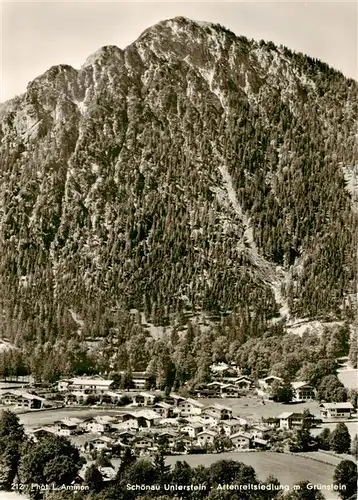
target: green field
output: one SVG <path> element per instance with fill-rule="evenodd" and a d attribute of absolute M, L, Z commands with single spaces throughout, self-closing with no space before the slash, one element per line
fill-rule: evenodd
<path fill-rule="evenodd" d="M 264 480 L 270 475 L 276 476 L 282 485 L 289 485 L 291 489 L 293 485 L 306 479 L 315 485 L 331 485 L 335 466 L 322 463 L 312 459 L 300 456 L 271 452 L 230 452 L 228 453 L 214 454 L 192 455 L 170 456 L 165 459 L 168 464 L 173 464 L 179 460 L 185 461 L 192 466 L 202 465 L 207 466 L 219 460 L 226 459 L 233 459 L 244 463 L 253 467 L 255 470 L 259 479 Z M 322 492 L 328 500 L 336 500 L 340 497 L 335 493 L 322 491 Z"/>
<path fill-rule="evenodd" d="M 309 409 L 311 413 L 318 417 L 320 414 L 319 403 L 315 401 L 311 401 L 303 403 L 291 403 L 289 404 L 277 403 L 267 400 L 263 403 L 262 398 L 254 396 L 243 396 L 239 398 L 200 398 L 199 401 L 205 405 L 211 405 L 216 403 L 227 406 L 232 408 L 235 415 L 238 415 L 243 418 L 254 419 L 258 419 L 278 416 L 281 413 L 286 411 L 301 412 L 305 409 Z"/>

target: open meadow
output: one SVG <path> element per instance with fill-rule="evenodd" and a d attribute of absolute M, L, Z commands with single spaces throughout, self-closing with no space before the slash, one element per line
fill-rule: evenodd
<path fill-rule="evenodd" d="M 263 401 L 262 398 L 255 396 L 243 396 L 239 398 L 200 398 L 200 402 L 206 405 L 219 404 L 227 406 L 233 409 L 234 414 L 238 414 L 241 418 L 258 419 L 278 416 L 280 413 L 288 411 L 297 412 L 301 412 L 305 409 L 307 409 L 318 418 L 320 413 L 318 401 L 310 401 L 302 403 L 290 403 L 286 404 L 282 403 L 278 403 L 268 400 Z"/>
<path fill-rule="evenodd" d="M 310 481 L 314 485 L 328 485 L 332 484 L 334 469 L 334 465 L 327 464 L 308 458 L 297 455 L 293 455 L 273 452 L 228 452 L 219 454 L 182 455 L 178 456 L 170 456 L 166 458 L 166 462 L 171 465 L 180 460 L 185 461 L 191 466 L 196 466 L 200 465 L 209 466 L 216 461 L 226 459 L 232 459 L 246 464 L 252 466 L 255 470 L 259 479 L 264 481 L 270 475 L 276 476 L 282 485 L 289 485 L 291 489 L 295 483 L 306 480 Z M 322 492 L 328 500 L 335 500 L 339 498 L 337 494 L 333 492 Z"/>

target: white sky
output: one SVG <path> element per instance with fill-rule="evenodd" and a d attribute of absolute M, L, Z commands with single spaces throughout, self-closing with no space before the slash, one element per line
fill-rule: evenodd
<path fill-rule="evenodd" d="M 73 2 L 0 0 L 1 31 L 0 64 L 1 79 L 0 98 L 1 102 L 25 91 L 27 83 L 53 65 L 65 63 L 79 68 L 88 56 L 102 46 L 110 44 L 123 48 L 135 40 L 143 30 L 161 20 L 180 15 L 197 20 L 217 22 L 226 26 L 238 35 L 244 35 L 250 38 L 270 40 L 321 59 L 351 77 L 357 78 L 357 2 L 292 1 L 200 2 L 177 2 L 173 1 L 159 2 L 81 1 Z"/>

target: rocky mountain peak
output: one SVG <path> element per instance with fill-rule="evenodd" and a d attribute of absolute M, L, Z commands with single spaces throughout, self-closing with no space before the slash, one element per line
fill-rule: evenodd
<path fill-rule="evenodd" d="M 9 317 L 21 317 L 21 328 L 32 333 L 39 319 L 51 314 L 51 332 L 63 331 L 63 316 L 68 309 L 77 311 L 91 331 L 94 317 L 101 311 L 111 325 L 113 310 L 135 308 L 157 325 L 176 325 L 203 314 L 220 321 L 231 315 L 235 320 L 235 337 L 259 336 L 278 323 L 284 325 L 288 318 L 352 319 L 351 299 L 355 278 L 353 235 L 357 225 L 343 175 L 354 163 L 353 146 L 357 105 L 355 100 L 356 84 L 323 63 L 271 43 L 250 41 L 217 25 L 198 22 L 179 17 L 161 22 L 142 33 L 138 39 L 123 50 L 109 45 L 92 54 L 78 71 L 66 65 L 55 66 L 29 84 L 26 93 L 0 109 L 0 150 L 3 174 L 0 179 L 0 305 Z M 22 284 L 36 282 L 36 288 Z"/>

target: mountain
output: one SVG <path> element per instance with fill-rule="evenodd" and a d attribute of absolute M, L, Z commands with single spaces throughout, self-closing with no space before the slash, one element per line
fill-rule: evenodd
<path fill-rule="evenodd" d="M 208 327 L 228 323 L 228 328 L 247 339 L 295 321 L 354 322 L 355 314 L 357 218 L 356 200 L 352 189 L 356 168 L 357 83 L 322 62 L 270 42 L 249 40 L 218 25 L 196 22 L 180 17 L 161 22 L 143 32 L 136 41 L 123 50 L 113 46 L 103 47 L 87 59 L 79 71 L 67 65 L 55 66 L 29 83 L 25 93 L 0 106 L 1 175 L 0 180 L 0 296 L 2 331 L 17 345 L 48 342 L 77 336 L 80 318 L 80 337 L 105 336 L 112 332 L 120 341 L 121 322 L 134 309 L 144 322 L 157 326 L 177 327 L 197 318 Z"/>

